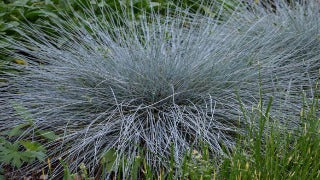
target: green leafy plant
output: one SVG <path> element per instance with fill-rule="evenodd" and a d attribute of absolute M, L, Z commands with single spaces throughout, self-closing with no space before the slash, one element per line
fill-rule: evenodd
<path fill-rule="evenodd" d="M 10 130 L 6 131 L 0 133 L 0 163 L 5 163 L 3 164 L 9 165 L 15 168 L 20 168 L 24 164 L 30 164 L 37 161 L 44 163 L 47 156 L 46 153 L 46 149 L 42 146 L 41 142 L 51 141 L 57 139 L 58 137 L 54 132 L 45 130 L 34 129 L 35 134 L 39 135 L 40 139 L 38 137 L 38 142 L 34 140 L 29 140 L 29 135 L 24 133 L 26 129 L 30 128 L 34 128 L 34 121 L 31 115 L 26 108 L 14 102 L 13 101 L 12 106 L 15 110 L 17 115 L 24 120 L 25 123 L 17 125 Z"/>
<path fill-rule="evenodd" d="M 0 142 L 0 162 L 19 168 L 21 167 L 23 163 L 31 163 L 37 160 L 44 162 L 46 155 L 45 153 L 46 151 L 43 146 L 39 143 L 31 141 L 23 140 L 24 141 L 19 141 L 12 143 L 8 141 L 1 137 Z"/>
<path fill-rule="evenodd" d="M 48 21 L 52 18 L 57 18 L 55 3 L 49 0 L 44 1 L 38 0 L 8 0 L 4 1 L 0 1 L 0 48 L 10 48 L 5 37 L 11 36 L 12 37 L 18 37 L 21 35 L 17 31 L 21 26 L 22 24 L 26 23 L 30 23 L 43 24 Z M 10 71 L 11 69 L 6 66 L 10 61 L 14 61 L 15 59 L 9 55 L 1 51 L 0 56 L 0 73 L 5 70 Z M 3 69 L 6 67 L 8 69 Z"/>

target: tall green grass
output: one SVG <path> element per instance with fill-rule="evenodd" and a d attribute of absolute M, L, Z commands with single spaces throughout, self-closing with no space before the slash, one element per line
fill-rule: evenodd
<path fill-rule="evenodd" d="M 319 179 L 320 173 L 320 165 L 319 161 L 320 155 L 320 127 L 319 125 L 320 119 L 317 115 L 319 112 L 318 100 L 313 100 L 308 110 L 304 107 L 301 111 L 301 122 L 300 130 L 292 132 L 287 132 L 283 131 L 284 127 L 279 126 L 276 121 L 272 121 L 268 113 L 264 114 L 259 114 L 258 118 L 261 119 L 258 129 L 250 127 L 247 135 L 240 136 L 239 142 L 234 151 L 229 158 L 225 159 L 219 167 L 219 177 L 223 179 L 308 179 Z"/>

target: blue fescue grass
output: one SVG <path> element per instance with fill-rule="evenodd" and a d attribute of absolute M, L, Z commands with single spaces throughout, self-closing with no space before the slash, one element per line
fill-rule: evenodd
<path fill-rule="evenodd" d="M 251 121 L 242 114 L 258 104 L 263 114 L 269 99 L 273 97 L 273 108 L 269 119 L 278 120 L 280 125 L 287 125 L 285 131 L 296 130 L 300 123 L 299 118 L 302 105 L 300 101 L 302 93 L 305 90 L 306 99 L 313 98 L 314 94 L 313 84 L 317 78 L 320 65 L 319 14 L 319 5 L 313 2 L 305 4 L 296 4 L 293 8 L 278 2 L 276 12 L 253 5 L 254 7 L 239 6 L 224 23 L 210 16 L 179 9 L 168 11 L 168 16 L 161 16 L 154 12 L 136 19 L 128 14 L 109 21 L 98 19 L 90 8 L 86 9 L 87 17 L 76 16 L 63 21 L 57 20 L 54 26 L 41 27 L 26 25 L 20 32 L 24 38 L 19 40 L 7 38 L 11 44 L 10 50 L 13 55 L 27 62 L 27 65 L 17 66 L 24 71 L 20 75 L 7 73 L 9 83 L 8 90 L 1 94 L 0 130 L 6 130 L 25 122 L 10 105 L 14 102 L 26 108 L 34 122 L 34 126 L 27 129 L 22 136 L 37 136 L 32 133 L 34 128 L 53 131 L 61 137 L 56 140 L 46 144 L 49 157 L 56 157 L 51 161 L 56 161 L 61 158 L 68 163 L 74 172 L 82 162 L 93 172 L 103 155 L 111 149 L 115 149 L 117 157 L 114 165 L 124 164 L 122 172 L 127 175 L 140 148 L 144 149 L 146 160 L 154 169 L 158 169 L 166 164 L 162 157 L 168 157 L 173 152 L 174 162 L 180 164 L 186 151 L 193 147 L 199 147 L 202 142 L 208 144 L 211 155 L 222 157 L 226 156 L 236 143 L 236 136 L 247 131 L 244 127 L 249 124 L 258 129 L 259 121 Z M 111 10 L 102 9 L 107 17 Z M 49 35 L 43 28 L 55 31 Z"/>
<path fill-rule="evenodd" d="M 270 121 L 270 110 L 272 110 L 272 100 L 271 98 L 263 114 L 260 107 L 253 108 L 250 112 L 243 114 L 246 118 L 256 121 L 259 128 L 254 128 L 250 125 L 245 126 L 246 134 L 239 135 L 237 142 L 234 148 L 227 157 L 222 158 L 211 156 L 209 148 L 206 144 L 196 149 L 191 148 L 184 156 L 182 164 L 178 165 L 170 159 L 174 159 L 174 153 L 172 152 L 167 162 L 167 168 L 161 170 L 160 175 L 150 168 L 150 164 L 147 164 L 142 151 L 135 158 L 133 167 L 130 171 L 131 179 L 188 179 L 192 180 L 203 179 L 318 179 L 320 176 L 320 164 L 318 160 L 320 156 L 320 135 L 319 102 L 317 97 L 309 101 L 302 100 L 305 105 L 301 110 L 299 131 L 284 133 L 283 128 L 287 128 L 274 121 Z M 88 173 L 83 170 L 77 174 L 71 174 L 66 164 L 65 166 L 65 178 L 77 177 L 78 176 L 89 178 Z M 124 178 L 120 172 L 111 176 L 115 179 L 120 179 Z M 103 165 L 102 172 L 110 172 L 110 169 Z M 103 173 L 102 176 L 96 176 L 96 178 L 105 179 L 107 173 Z"/>

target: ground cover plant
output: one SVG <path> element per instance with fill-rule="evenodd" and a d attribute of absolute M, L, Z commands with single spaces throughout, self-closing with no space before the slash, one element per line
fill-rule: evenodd
<path fill-rule="evenodd" d="M 25 171 L 32 171 L 32 167 L 41 169 L 47 166 L 41 153 L 46 152 L 46 158 L 50 157 L 51 163 L 56 165 L 51 173 L 53 177 L 62 176 L 62 166 L 57 164 L 66 163 L 71 172 L 76 172 L 82 163 L 87 169 L 91 176 L 101 172 L 101 159 L 112 152 L 112 173 L 106 173 L 102 177 L 109 177 L 120 172 L 122 177 L 137 174 L 136 159 L 142 151 L 145 162 L 156 176 L 161 176 L 162 170 L 173 164 L 184 167 L 185 154 L 192 149 L 200 151 L 205 143 L 208 147 L 208 156 L 222 159 L 231 155 L 239 136 L 248 133 L 247 126 L 259 129 L 262 121 L 247 117 L 248 109 L 259 104 L 261 116 L 285 128 L 278 132 L 284 133 L 299 131 L 301 124 L 300 112 L 304 105 L 301 96 L 307 100 L 316 98 L 315 86 L 320 67 L 319 6 L 315 0 L 288 5 L 277 1 L 271 9 L 254 4 L 241 4 L 235 8 L 229 18 L 222 21 L 219 17 L 225 8 L 220 8 L 213 18 L 211 11 L 201 12 L 179 8 L 166 10 L 167 16 L 160 16 L 157 10 L 139 14 L 139 18 L 133 18 L 133 11 L 124 11 L 122 17 L 110 18 L 113 12 L 108 7 L 99 9 L 103 18 L 96 17 L 96 10 L 89 7 L 84 8 L 85 16 L 67 17 L 63 20 L 55 20 L 54 25 L 49 24 L 41 28 L 33 24 L 24 25 L 18 32 L 21 38 L 2 37 L 11 45 L 4 52 L 14 56 L 26 63 L 14 66 L 22 73 L 5 72 L 8 83 L 0 97 L 1 112 L 0 129 L 10 141 L 0 147 L 10 147 L 11 142 L 15 142 L 13 149 L 23 148 L 31 157 L 22 159 L 31 163 L 23 167 Z M 174 168 L 167 175 L 179 174 L 181 170 Z M 272 137 L 272 131 L 268 126 L 266 133 Z M 30 144 L 34 141 L 41 141 L 42 145 Z M 243 162 L 243 154 L 239 154 L 239 161 Z M 49 29 L 54 30 L 55 34 L 45 32 Z M 254 162 L 261 163 L 258 157 Z M 269 108 L 272 97 L 272 109 Z M 26 143 L 21 139 L 31 141 Z M 17 164 L 18 160 L 11 159 Z"/>

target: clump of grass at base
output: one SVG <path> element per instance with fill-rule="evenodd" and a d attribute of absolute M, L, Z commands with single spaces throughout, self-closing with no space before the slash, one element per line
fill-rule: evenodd
<path fill-rule="evenodd" d="M 257 106 L 254 110 L 254 115 L 248 115 L 253 112 L 247 112 L 247 118 L 256 118 L 259 129 L 254 128 L 247 126 L 247 134 L 240 135 L 236 145 L 227 158 L 219 158 L 210 156 L 208 147 L 204 143 L 201 149 L 192 149 L 184 155 L 183 162 L 180 166 L 168 162 L 167 169 L 162 169 L 159 175 L 150 169 L 150 165 L 146 163 L 143 153 L 136 157 L 136 163 L 135 168 L 131 169 L 132 179 L 188 179 L 192 180 L 203 179 L 293 179 L 318 179 L 320 176 L 320 165 L 318 161 L 320 154 L 320 120 L 318 115 L 319 111 L 319 106 L 316 99 L 312 102 L 308 102 L 309 108 L 304 107 L 301 112 L 301 125 L 298 131 L 287 134 L 283 133 L 283 128 L 274 122 L 270 122 L 270 115 L 261 113 L 261 109 Z M 114 174 L 113 178 L 121 178 L 121 174 Z M 272 108 L 272 100 L 267 107 Z M 110 169 L 104 169 L 106 172 Z M 261 131 L 261 136 L 258 135 Z"/>
<path fill-rule="evenodd" d="M 60 157 L 69 165 L 71 171 L 75 171 L 82 162 L 92 173 L 97 169 L 103 155 L 111 149 L 115 149 L 117 157 L 114 166 L 122 165 L 122 172 L 127 176 L 138 153 L 138 147 L 144 149 L 146 161 L 157 174 L 161 174 L 159 167 L 166 166 L 166 162 L 163 157 L 170 157 L 172 151 L 174 163 L 181 164 L 185 153 L 193 147 L 199 149 L 201 142 L 207 143 L 212 156 L 224 157 L 236 143 L 236 136 L 246 132 L 245 125 L 250 122 L 241 114 L 259 101 L 262 109 L 271 96 L 274 100 L 270 118 L 278 117 L 280 124 L 286 124 L 289 130 L 299 128 L 300 96 L 303 89 L 307 92 L 306 98 L 312 98 L 312 85 L 318 76 L 320 42 L 316 37 L 319 32 L 318 23 L 319 5 L 297 5 L 296 10 L 284 5 L 278 7 L 278 12 L 272 13 L 262 8 L 255 11 L 244 9 L 237 11 L 224 23 L 218 22 L 208 15 L 194 14 L 181 10 L 177 10 L 170 14 L 175 16 L 160 16 L 156 13 L 148 15 L 144 14 L 139 19 L 123 18 L 111 22 L 100 20 L 89 22 L 84 16 L 60 22 L 60 26 L 48 26 L 56 31 L 56 35 L 51 36 L 34 26 L 25 26 L 21 33 L 23 39 L 7 39 L 11 43 L 12 53 L 29 63 L 18 67 L 24 70 L 21 75 L 7 73 L 10 85 L 9 90 L 0 96 L 0 100 L 4 107 L 0 112 L 0 130 L 6 130 L 14 126 L 25 123 L 25 119 L 19 117 L 9 102 L 13 101 L 27 108 L 34 120 L 34 126 L 25 131 L 31 132 L 33 128 L 52 131 L 59 135 L 58 140 L 45 144 L 49 157 L 56 157 L 51 161 L 57 161 Z M 87 13 L 91 21 L 95 14 L 88 9 Z M 57 176 L 61 175 L 58 167 L 53 173 Z M 292 19 L 292 14 L 298 18 Z M 242 102 L 240 106 L 238 99 Z"/>

